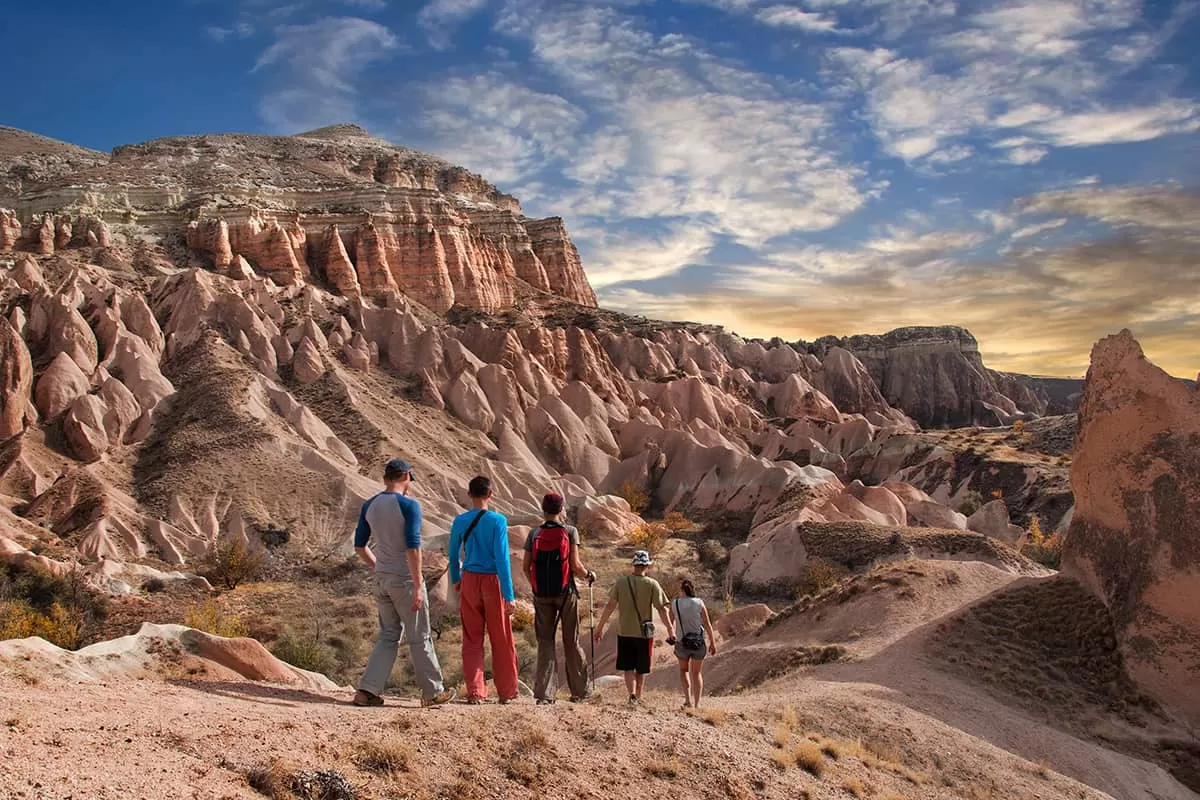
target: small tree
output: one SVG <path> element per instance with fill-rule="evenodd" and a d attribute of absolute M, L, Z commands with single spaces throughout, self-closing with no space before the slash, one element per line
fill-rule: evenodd
<path fill-rule="evenodd" d="M 228 589 L 233 589 L 243 582 L 257 576 L 265 562 L 265 553 L 261 551 L 252 551 L 241 537 L 235 537 L 223 543 L 218 543 L 209 557 L 205 577 L 222 585 Z"/>
<path fill-rule="evenodd" d="M 649 503 L 649 495 L 644 489 L 636 484 L 632 481 L 625 481 L 617 491 L 617 496 L 621 497 L 627 501 L 633 513 L 640 514 L 646 509 Z"/>

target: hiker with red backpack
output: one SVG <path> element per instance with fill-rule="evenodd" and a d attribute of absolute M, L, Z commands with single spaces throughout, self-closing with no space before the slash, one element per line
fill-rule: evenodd
<path fill-rule="evenodd" d="M 595 573 L 583 567 L 579 552 L 579 532 L 574 526 L 564 525 L 560 520 L 565 500 L 559 493 L 545 494 L 541 507 L 546 520 L 530 532 L 524 546 L 523 571 L 533 588 L 537 645 L 537 660 L 534 694 L 538 704 L 554 703 L 555 697 L 550 690 L 551 676 L 556 670 L 556 633 L 561 621 L 566 676 L 573 703 L 588 699 L 587 668 L 583 651 L 579 643 L 578 592 L 574 577 L 586 579 L 591 584 L 596 578 Z"/>
<path fill-rule="evenodd" d="M 469 482 L 468 491 L 474 509 L 458 515 L 452 523 L 448 554 L 450 580 L 460 597 L 460 614 L 463 634 L 462 663 L 469 704 L 478 704 L 487 699 L 488 691 L 484 674 L 484 632 L 491 644 L 493 675 L 500 704 L 516 700 L 519 691 L 518 670 L 511 620 L 515 605 L 505 516 L 488 508 L 493 494 L 490 478 L 478 475 Z"/>

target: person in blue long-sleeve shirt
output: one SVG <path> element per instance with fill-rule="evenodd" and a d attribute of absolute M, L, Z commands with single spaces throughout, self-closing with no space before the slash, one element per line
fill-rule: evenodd
<path fill-rule="evenodd" d="M 463 633 L 462 662 L 469 703 L 476 704 L 487 700 L 488 690 L 484 675 L 484 636 L 486 632 L 492 651 L 493 676 L 500 702 L 506 704 L 518 696 L 518 671 L 511 619 L 514 608 L 514 596 L 507 531 L 507 518 L 489 508 L 492 495 L 491 480 L 484 476 L 477 476 L 469 482 L 468 491 L 473 508 L 457 516 L 452 523 L 449 547 L 449 577 L 460 598 L 460 613 Z"/>

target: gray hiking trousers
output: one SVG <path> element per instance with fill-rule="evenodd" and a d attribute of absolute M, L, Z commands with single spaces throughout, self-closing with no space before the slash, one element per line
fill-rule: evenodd
<path fill-rule="evenodd" d="M 578 604 L 578 594 L 572 591 L 558 597 L 534 597 L 535 617 L 535 631 L 537 639 L 537 659 L 534 694 L 537 699 L 553 699 L 553 695 L 549 693 L 551 678 L 555 671 L 556 631 L 561 621 L 566 678 L 572 697 L 584 697 L 587 691 L 587 668 L 584 651 L 579 643 Z"/>
<path fill-rule="evenodd" d="M 420 611 L 415 613 L 411 610 L 413 585 L 410 576 L 376 572 L 374 592 L 378 608 L 380 630 L 377 641 L 369 658 L 358 688 L 376 695 L 382 694 L 397 657 L 400 639 L 407 633 L 411 659 L 416 681 L 424 699 L 431 699 L 444 690 L 440 665 L 430 634 L 429 600 L 423 584 L 420 589 L 426 600 Z"/>

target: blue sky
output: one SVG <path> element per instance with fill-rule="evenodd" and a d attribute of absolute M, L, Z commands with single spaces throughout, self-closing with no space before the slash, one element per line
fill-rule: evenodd
<path fill-rule="evenodd" d="M 3 123 L 99 149 L 165 135 L 231 131 L 292 133 L 336 122 L 355 121 L 377 135 L 463 163 L 521 199 L 527 214 L 565 216 L 603 305 L 648 315 L 718 322 L 744 334 L 791 338 L 881 331 L 904 324 L 962 324 L 977 334 L 990 365 L 1049 374 L 1083 374 L 1090 345 L 1103 334 L 1131 326 L 1150 356 L 1176 374 L 1193 376 L 1200 367 L 1200 199 L 1199 4 L 1126 0 L 488 0 L 178 0 L 166 2 L 20 4 L 6 12 L 11 36 L 0 60 L 20 87 L 7 96 Z"/>

